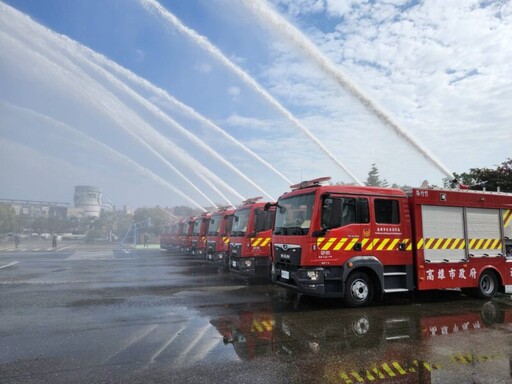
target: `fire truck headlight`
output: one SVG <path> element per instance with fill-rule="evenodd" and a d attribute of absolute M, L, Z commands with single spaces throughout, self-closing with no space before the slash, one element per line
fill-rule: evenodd
<path fill-rule="evenodd" d="M 244 264 L 246 267 L 251 267 L 252 263 L 252 261 L 250 260 L 246 260 L 245 259 Z"/>
<path fill-rule="evenodd" d="M 307 271 L 306 274 L 307 278 L 311 280 L 315 281 L 319 279 L 319 272 L 317 271 Z"/>

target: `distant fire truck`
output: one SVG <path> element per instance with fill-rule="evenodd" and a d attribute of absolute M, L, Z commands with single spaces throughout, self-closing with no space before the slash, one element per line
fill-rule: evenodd
<path fill-rule="evenodd" d="M 208 228 L 210 220 L 210 213 L 204 213 L 194 219 L 194 224 L 191 236 L 190 244 L 191 244 L 189 252 L 193 255 L 204 256 L 206 255 L 206 237 L 208 232 Z"/>
<path fill-rule="evenodd" d="M 487 298 L 495 296 L 498 291 L 512 292 L 512 256 L 510 250 L 512 242 L 512 194 L 463 190 L 413 189 L 410 195 L 399 189 L 356 186 L 324 186 L 320 183 L 331 178 L 321 178 L 292 186 L 292 191 L 281 196 L 275 204 L 266 204 L 277 207 L 272 237 L 273 251 L 272 278 L 278 285 L 296 290 L 308 295 L 343 298 L 347 306 L 364 306 L 374 299 L 381 299 L 384 293 L 455 288 Z"/>
<path fill-rule="evenodd" d="M 183 225 L 181 234 L 178 239 L 179 243 L 180 251 L 185 254 L 190 254 L 192 250 L 192 234 L 196 218 L 191 216 L 190 218 L 186 219 Z"/>
<path fill-rule="evenodd" d="M 236 272 L 249 277 L 270 277 L 271 255 L 271 234 L 273 221 L 275 212 L 275 208 L 271 207 L 266 210 L 264 208 L 266 204 L 258 201 L 262 197 L 256 197 L 243 202 L 241 206 L 236 209 L 234 213 L 233 225 L 230 237 L 229 258 L 229 266 L 231 271 Z"/>
<path fill-rule="evenodd" d="M 223 207 L 211 215 L 208 231 L 206 260 L 222 266 L 228 266 L 229 239 L 230 240 L 229 236 L 232 228 L 234 209 L 230 209 L 229 207 Z"/>

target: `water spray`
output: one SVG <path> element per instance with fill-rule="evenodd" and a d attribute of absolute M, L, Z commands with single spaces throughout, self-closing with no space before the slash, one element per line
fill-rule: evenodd
<path fill-rule="evenodd" d="M 336 66 L 333 63 L 328 57 L 299 30 L 273 9 L 264 1 L 259 0 L 242 0 L 248 8 L 252 9 L 257 14 L 266 22 L 268 22 L 295 43 L 304 53 L 315 61 L 323 71 L 336 81 L 340 86 L 356 98 L 365 108 L 376 116 L 380 121 L 394 130 L 397 135 L 401 137 L 421 154 L 426 159 L 443 173 L 452 179 L 454 178 L 453 173 L 439 160 L 425 148 L 409 133 L 389 116 L 382 108 L 352 82 L 344 72 Z"/>
<path fill-rule="evenodd" d="M 359 185 L 364 184 L 354 176 L 325 146 L 320 140 L 289 111 L 283 106 L 247 73 L 229 59 L 215 46 L 206 38 L 186 26 L 173 14 L 160 5 L 156 0 L 139 0 L 142 6 L 148 10 L 154 12 L 162 17 L 181 32 L 189 37 L 200 46 L 220 61 L 263 97 L 278 111 L 282 114 L 299 129 L 328 156 L 343 172 L 347 174 Z"/>
<path fill-rule="evenodd" d="M 119 159 L 130 166 L 139 173 L 159 184 L 183 198 L 204 212 L 208 211 L 200 204 L 185 193 L 156 174 L 144 167 L 127 156 L 117 151 L 111 147 L 96 139 L 91 137 L 61 121 L 35 111 L 30 109 L 5 103 L 1 103 L 6 107 L 10 108 L 18 112 L 22 112 L 24 115 L 29 114 L 38 119 L 47 121 L 52 125 L 60 129 L 65 130 L 80 138 L 80 139 L 90 143 L 95 147 L 101 148 L 110 155 Z"/>

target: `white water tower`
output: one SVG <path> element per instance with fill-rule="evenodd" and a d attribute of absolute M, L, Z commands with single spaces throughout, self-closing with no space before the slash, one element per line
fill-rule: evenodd
<path fill-rule="evenodd" d="M 101 191 L 98 187 L 92 186 L 75 186 L 74 202 L 75 208 L 82 209 L 84 217 L 99 217 L 101 209 Z"/>

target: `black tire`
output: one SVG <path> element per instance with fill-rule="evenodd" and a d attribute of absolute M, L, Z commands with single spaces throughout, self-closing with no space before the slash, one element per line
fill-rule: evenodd
<path fill-rule="evenodd" d="M 345 289 L 344 300 L 346 305 L 350 307 L 361 307 L 367 305 L 373 299 L 374 289 L 373 285 L 371 280 L 367 274 L 363 272 L 355 272 L 350 274 L 347 280 L 345 285 Z"/>
<path fill-rule="evenodd" d="M 485 270 L 480 276 L 478 283 L 477 293 L 478 297 L 487 299 L 495 297 L 499 289 L 499 283 L 495 273 L 489 270 Z"/>

